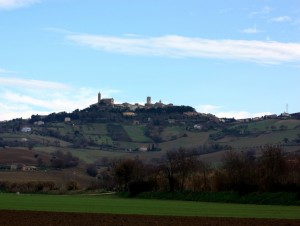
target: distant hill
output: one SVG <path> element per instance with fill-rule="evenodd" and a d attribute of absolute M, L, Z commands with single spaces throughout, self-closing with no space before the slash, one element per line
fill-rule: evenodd
<path fill-rule="evenodd" d="M 264 145 L 283 145 L 287 151 L 296 153 L 300 148 L 300 113 L 284 116 L 274 116 L 243 120 L 227 119 L 220 119 L 210 114 L 197 113 L 194 108 L 187 106 L 175 106 L 174 105 L 134 107 L 127 104 L 113 106 L 101 103 L 92 105 L 82 110 L 76 110 L 70 113 L 63 112 L 46 115 L 33 115 L 29 120 L 17 119 L 0 123 L 0 147 L 22 147 L 31 150 L 41 150 L 46 153 L 50 153 L 56 150 L 65 150 L 70 151 L 84 161 L 91 162 L 100 157 L 106 156 L 115 157 L 136 154 L 148 159 L 154 158 L 163 155 L 166 151 L 181 147 L 193 149 L 200 155 L 204 155 L 221 152 L 226 150 L 233 149 L 244 151 L 257 150 Z"/>

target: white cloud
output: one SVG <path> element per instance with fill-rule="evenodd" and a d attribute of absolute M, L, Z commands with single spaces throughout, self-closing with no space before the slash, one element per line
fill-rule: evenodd
<path fill-rule="evenodd" d="M 252 118 L 264 116 L 274 114 L 270 112 L 262 112 L 252 113 L 245 111 L 222 111 L 223 106 L 208 105 L 210 104 L 207 105 L 201 105 L 197 107 L 196 108 L 197 111 L 201 113 L 210 113 L 220 118 L 232 118 L 239 119 Z"/>
<path fill-rule="evenodd" d="M 75 35 L 66 35 L 67 39 L 75 43 L 102 51 L 132 55 L 157 56 L 179 58 L 189 57 L 198 58 L 215 58 L 222 59 L 241 60 L 261 63 L 266 64 L 277 64 L 285 62 L 300 62 L 300 43 L 289 43 L 270 41 L 236 40 L 218 40 L 186 37 L 173 35 L 169 35 L 158 37 L 153 37 L 135 38 L 97 35 L 81 34 Z"/>
<path fill-rule="evenodd" d="M 97 94 L 98 90 L 84 87 L 74 87 L 59 83 L 47 81 L 35 80 L 29 80 L 17 78 L 0 78 L 0 121 L 5 120 L 22 117 L 23 118 L 27 118 L 34 114 L 48 114 L 54 112 L 58 112 L 65 111 L 70 112 L 76 109 L 83 109 L 97 102 Z M 101 91 L 103 97 L 113 97 L 110 96 L 119 92 L 119 90 L 107 88 L 103 88 Z"/>
<path fill-rule="evenodd" d="M 196 109 L 198 112 L 205 113 L 211 113 L 216 111 L 216 110 L 221 108 L 221 106 L 210 105 L 208 104 L 206 105 L 201 105 L 196 107 Z"/>
<path fill-rule="evenodd" d="M 26 89 L 31 88 L 50 89 L 68 89 L 68 86 L 64 84 L 48 81 L 35 80 L 29 79 L 14 78 L 8 77 L 0 77 L 0 82 L 1 86 L 13 86 L 20 87 Z"/>
<path fill-rule="evenodd" d="M 5 70 L 7 69 L 0 68 L 0 74 L 6 74 L 15 73 L 13 71 Z"/>
<path fill-rule="evenodd" d="M 273 9 L 268 6 L 266 6 L 264 7 L 260 10 L 251 12 L 249 15 L 251 17 L 261 15 L 263 15 L 261 16 L 269 14 L 272 10 Z"/>
<path fill-rule="evenodd" d="M 277 22 L 288 22 L 292 20 L 292 18 L 288 16 L 282 16 L 278 17 L 272 18 L 272 21 Z"/>
<path fill-rule="evenodd" d="M 35 4 L 40 2 L 40 0 L 0 0 L 0 9 L 6 9 L 6 10 L 18 8 L 25 7 L 30 5 Z"/>
<path fill-rule="evenodd" d="M 30 118 L 32 114 L 33 115 L 36 114 L 45 115 L 49 113 L 50 112 L 44 111 L 34 110 L 30 108 L 25 105 L 18 104 L 14 103 L 1 103 L 0 101 L 0 121 L 9 120 L 16 118 Z"/>
<path fill-rule="evenodd" d="M 267 115 L 270 115 L 274 113 L 268 112 L 264 112 L 252 113 L 245 111 L 229 111 L 227 112 L 217 112 L 213 115 L 215 115 L 220 118 L 232 118 L 239 119 L 252 118 L 259 117 Z"/>
<path fill-rule="evenodd" d="M 257 26 L 252 27 L 254 28 L 247 28 L 240 31 L 242 33 L 251 34 L 255 34 L 260 32 L 262 32 L 255 27 Z"/>

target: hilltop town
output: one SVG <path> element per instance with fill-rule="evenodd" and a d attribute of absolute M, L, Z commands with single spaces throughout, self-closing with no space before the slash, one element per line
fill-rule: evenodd
<path fill-rule="evenodd" d="M 127 103 L 117 104 L 115 103 L 114 98 L 101 98 L 101 94 L 99 91 L 98 96 L 98 102 L 90 106 L 96 106 L 100 107 L 103 106 L 123 109 L 125 108 L 135 112 L 136 109 L 140 109 L 144 108 L 146 109 L 153 108 L 157 108 L 172 107 L 175 106 L 171 103 L 169 104 L 165 104 L 160 100 L 159 102 L 153 103 L 151 101 L 151 97 L 149 96 L 147 97 L 146 102 L 144 105 L 139 104 L 139 103 L 132 104 L 125 102 Z"/>

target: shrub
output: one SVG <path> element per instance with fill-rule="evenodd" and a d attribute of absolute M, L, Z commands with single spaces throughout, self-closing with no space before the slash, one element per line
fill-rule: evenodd
<path fill-rule="evenodd" d="M 80 189 L 78 188 L 80 187 L 78 182 L 73 180 L 70 180 L 72 181 L 69 181 L 66 183 L 66 187 L 68 191 L 76 190 Z"/>
<path fill-rule="evenodd" d="M 98 173 L 97 168 L 95 164 L 91 164 L 86 166 L 86 170 L 87 174 L 91 176 L 92 177 L 96 177 Z"/>

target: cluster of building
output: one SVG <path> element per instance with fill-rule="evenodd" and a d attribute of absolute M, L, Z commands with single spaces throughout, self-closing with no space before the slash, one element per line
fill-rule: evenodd
<path fill-rule="evenodd" d="M 138 103 L 132 104 L 129 103 L 115 104 L 115 102 L 113 98 L 101 98 L 101 94 L 99 91 L 98 96 L 98 101 L 96 105 L 99 106 L 104 106 L 118 108 L 128 108 L 133 111 L 139 108 L 143 108 L 147 109 L 152 108 L 159 108 L 170 107 L 175 106 L 171 103 L 169 104 L 165 104 L 160 100 L 159 102 L 153 103 L 151 101 L 151 97 L 149 96 L 147 97 L 146 102 L 144 105 Z"/>

